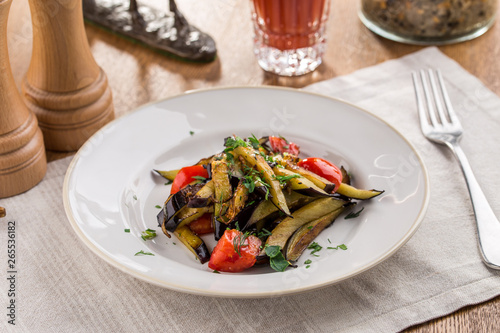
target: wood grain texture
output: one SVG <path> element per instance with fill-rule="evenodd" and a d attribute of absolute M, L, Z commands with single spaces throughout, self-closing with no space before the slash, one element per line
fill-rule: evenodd
<path fill-rule="evenodd" d="M 54 0 L 50 1 L 40 0 L 29 0 L 30 4 L 33 30 L 33 50 L 30 65 L 23 83 L 23 91 L 26 104 L 36 115 L 44 136 L 46 148 L 61 151 L 75 151 L 93 134 L 104 125 L 114 118 L 111 89 L 109 88 L 106 75 L 95 61 L 89 47 L 83 22 L 81 0 Z"/>
<path fill-rule="evenodd" d="M 218 46 L 218 57 L 214 62 L 203 64 L 185 62 L 170 58 L 106 32 L 92 25 L 85 25 L 91 51 L 96 61 L 106 73 L 113 92 L 115 110 L 117 117 L 127 114 L 143 104 L 176 95 L 192 89 L 239 85 L 277 85 L 295 87 L 302 87 L 315 82 L 351 73 L 355 70 L 408 54 L 423 48 L 389 41 L 372 34 L 357 18 L 358 1 L 348 0 L 333 1 L 328 31 L 329 40 L 324 62 L 314 73 L 299 78 L 283 78 L 264 73 L 256 63 L 252 48 L 252 28 L 248 1 L 218 0 L 177 0 L 178 7 L 192 23 L 213 36 Z M 493 92 L 500 95 L 500 23 L 496 23 L 485 35 L 477 39 L 456 45 L 442 46 L 440 50 L 482 81 Z M 485 303 L 469 306 L 447 316 L 407 329 L 406 332 L 419 333 L 442 332 L 500 332 L 500 296 Z M 31 43 L 32 35 L 29 10 L 26 0 L 17 0 L 11 8 L 17 19 L 9 24 L 9 43 L 13 72 L 18 87 L 27 69 L 31 53 Z M 49 160 L 54 160 L 67 155 L 48 151 Z M 148 3 L 158 7 L 164 5 L 163 1 L 143 0 L 139 3 Z"/>
<path fill-rule="evenodd" d="M 46 171 L 46 157 L 42 134 L 37 125 L 36 117 L 25 106 L 18 91 L 15 86 L 7 50 L 7 23 L 9 16 L 9 9 L 13 0 L 0 1 L 0 198 L 12 196 L 23 192 L 31 188 L 41 181 Z"/>

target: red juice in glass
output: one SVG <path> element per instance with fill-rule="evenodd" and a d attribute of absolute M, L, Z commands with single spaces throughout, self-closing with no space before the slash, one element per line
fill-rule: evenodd
<path fill-rule="evenodd" d="M 326 45 L 325 28 L 329 10 L 329 0 L 252 0 L 252 16 L 255 33 L 255 45 L 254 49 L 259 63 L 263 69 L 277 74 L 290 76 L 305 74 L 315 69 L 320 63 Z"/>

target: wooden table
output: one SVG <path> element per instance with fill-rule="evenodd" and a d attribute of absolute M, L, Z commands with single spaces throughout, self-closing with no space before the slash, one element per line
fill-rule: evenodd
<path fill-rule="evenodd" d="M 337 0 L 333 3 L 328 30 L 329 42 L 324 62 L 314 73 L 298 78 L 282 78 L 263 72 L 255 61 L 252 49 L 252 28 L 248 1 L 222 0 L 177 0 L 178 7 L 192 23 L 213 36 L 218 46 L 218 57 L 214 62 L 206 64 L 190 63 L 169 58 L 90 25 L 85 26 L 94 58 L 107 74 L 114 96 L 115 114 L 119 117 L 146 103 L 182 93 L 188 90 L 221 86 L 274 85 L 300 87 L 322 80 L 350 73 L 356 70 L 417 51 L 422 47 L 395 43 L 375 36 L 362 25 L 357 16 L 358 1 Z M 479 79 L 495 93 L 500 94 L 500 24 L 496 23 L 492 29 L 478 39 L 460 44 L 440 47 L 442 51 Z M 405 332 L 446 332 L 453 331 L 476 332 L 500 332 L 500 296 L 485 303 L 467 307 L 447 316 L 410 328 Z M 17 0 L 12 5 L 8 29 L 8 41 L 12 68 L 16 83 L 20 87 L 21 80 L 27 70 L 31 58 L 32 26 L 27 0 Z M 49 161 L 63 157 L 68 154 L 48 152 Z M 139 3 L 150 3 L 157 7 L 164 5 L 166 1 L 143 0 Z"/>

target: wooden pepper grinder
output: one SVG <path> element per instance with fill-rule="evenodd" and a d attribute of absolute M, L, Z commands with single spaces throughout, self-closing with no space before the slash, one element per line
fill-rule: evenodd
<path fill-rule="evenodd" d="M 43 133 L 47 149 L 61 151 L 75 151 L 93 134 L 100 128 L 114 118 L 114 110 L 112 102 L 112 96 L 105 73 L 96 63 L 91 53 L 84 28 L 81 0 L 29 0 L 33 26 L 33 51 L 30 65 L 25 79 L 23 83 L 23 91 L 27 106 L 36 114 L 41 129 Z"/>
<path fill-rule="evenodd" d="M 23 192 L 33 187 L 44 177 L 46 170 L 46 159 L 42 133 L 37 125 L 37 120 L 33 113 L 27 109 L 16 87 L 11 70 L 7 46 L 7 25 L 8 15 L 12 0 L 0 0 L 0 198 L 12 196 Z"/>

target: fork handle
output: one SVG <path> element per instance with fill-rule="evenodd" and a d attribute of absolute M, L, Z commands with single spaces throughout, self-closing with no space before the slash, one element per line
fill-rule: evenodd
<path fill-rule="evenodd" d="M 488 202 L 475 177 L 466 156 L 458 142 L 453 142 L 448 145 L 454 153 L 461 166 L 467 185 L 471 200 L 476 220 L 480 250 L 486 265 L 490 268 L 500 270 L 500 223 Z"/>

